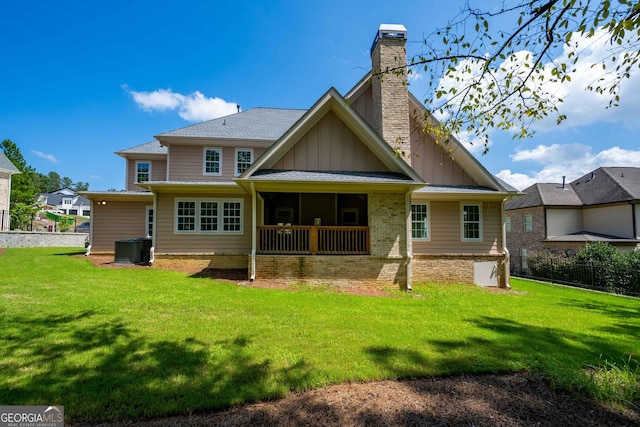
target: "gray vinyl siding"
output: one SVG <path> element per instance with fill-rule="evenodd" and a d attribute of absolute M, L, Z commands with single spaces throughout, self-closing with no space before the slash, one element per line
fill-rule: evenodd
<path fill-rule="evenodd" d="M 547 237 L 560 236 L 579 232 L 584 230 L 582 209 L 564 209 L 548 208 L 546 211 Z"/>
<path fill-rule="evenodd" d="M 461 242 L 461 205 L 459 201 L 430 201 L 430 241 L 421 241 L 415 238 L 412 242 L 413 254 L 498 254 L 502 252 L 502 235 L 501 202 L 482 202 L 482 217 L 483 237 L 481 242 Z M 412 199 L 414 205 L 422 202 L 418 199 Z"/>
<path fill-rule="evenodd" d="M 583 212 L 583 217 L 585 230 L 590 232 L 604 234 L 612 236 L 627 238 L 633 238 L 632 206 L 629 204 L 589 208 L 585 208 Z"/>
<path fill-rule="evenodd" d="M 92 207 L 91 218 L 93 233 L 91 243 L 92 247 L 90 251 L 98 253 L 101 252 L 114 253 L 115 241 L 127 239 L 146 237 L 146 210 L 147 206 L 152 206 L 151 200 L 148 202 L 137 202 L 109 201 L 105 206 L 100 206 L 94 203 Z"/>
<path fill-rule="evenodd" d="M 158 194 L 157 198 L 156 233 L 155 247 L 156 253 L 165 254 L 248 254 L 251 249 L 251 197 L 246 195 L 232 195 L 228 194 L 220 195 L 213 194 L 201 195 L 182 194 Z M 175 232 L 175 203 L 176 198 L 187 200 L 191 199 L 195 200 L 204 198 L 224 200 L 233 199 L 241 199 L 243 203 L 243 233 L 213 233 L 205 234 L 182 232 Z"/>

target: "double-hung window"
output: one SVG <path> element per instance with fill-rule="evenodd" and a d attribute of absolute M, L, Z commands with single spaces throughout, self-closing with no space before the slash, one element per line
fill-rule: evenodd
<path fill-rule="evenodd" d="M 235 175 L 237 176 L 241 175 L 244 171 L 248 169 L 253 162 L 253 149 L 236 149 L 235 154 Z"/>
<path fill-rule="evenodd" d="M 527 214 L 523 216 L 523 220 L 524 230 L 526 232 L 532 232 L 533 230 L 533 221 L 532 216 L 531 214 Z"/>
<path fill-rule="evenodd" d="M 211 148 L 205 147 L 203 155 L 203 175 L 221 175 L 222 167 L 222 150 L 219 148 Z"/>
<path fill-rule="evenodd" d="M 416 239 L 429 240 L 429 204 L 411 204 L 411 214 L 412 238 Z"/>
<path fill-rule="evenodd" d="M 509 217 L 505 217 L 505 232 L 509 233 L 510 231 L 511 233 L 511 218 Z"/>
<path fill-rule="evenodd" d="M 482 241 L 482 208 L 481 204 L 470 203 L 461 205 L 461 232 L 463 241 Z"/>
<path fill-rule="evenodd" d="M 175 229 L 176 233 L 188 232 L 195 233 L 243 233 L 243 201 L 235 199 L 176 199 L 176 208 Z"/>
<path fill-rule="evenodd" d="M 151 180 L 151 162 L 147 161 L 136 161 L 136 178 L 135 183 L 142 183 L 147 182 Z"/>

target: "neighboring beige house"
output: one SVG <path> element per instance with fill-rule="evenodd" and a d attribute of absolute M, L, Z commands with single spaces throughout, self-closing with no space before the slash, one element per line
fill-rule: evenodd
<path fill-rule="evenodd" d="M 406 67 L 406 29 L 400 25 L 381 25 L 371 50 L 372 70 L 344 96 L 332 87 L 307 110 L 256 108 L 157 135 L 151 142 L 116 153 L 126 159 L 126 192 L 83 192 L 92 202 L 91 253 L 112 253 L 117 240 L 151 236 L 153 264 L 163 266 L 190 263 L 204 268 L 246 268 L 250 279 L 274 278 L 300 282 L 329 282 L 341 285 L 393 286 L 405 289 L 417 281 L 461 282 L 507 287 L 509 283 L 508 253 L 505 246 L 503 203 L 518 191 L 491 175 L 461 144 L 453 139 L 446 153 L 419 125 L 425 111 L 421 103 L 407 91 L 406 74 L 387 73 L 381 79 L 376 71 Z"/>
<path fill-rule="evenodd" d="M 627 251 L 640 247 L 640 168 L 632 167 L 601 167 L 579 178 L 568 184 L 538 183 L 524 190 L 525 196 L 514 198 L 506 203 L 505 207 L 507 223 L 507 246 L 511 254 L 512 271 L 519 272 L 527 269 L 526 256 L 531 252 L 543 250 L 572 254 L 589 242 L 607 242 L 620 250 Z"/>
<path fill-rule="evenodd" d="M 0 231 L 5 230 L 9 230 L 10 224 L 10 218 L 9 214 L 10 202 L 11 180 L 11 175 L 21 173 L 6 156 L 4 152 L 0 151 Z"/>

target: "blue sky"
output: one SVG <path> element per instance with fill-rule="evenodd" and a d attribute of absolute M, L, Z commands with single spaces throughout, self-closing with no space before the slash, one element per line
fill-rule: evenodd
<path fill-rule="evenodd" d="M 309 108 L 330 86 L 345 94 L 370 68 L 369 48 L 380 23 L 401 23 L 408 29 L 407 55 L 420 53 L 422 37 L 445 24 L 457 14 L 464 1 L 433 2 L 345 1 L 224 1 L 60 1 L 0 2 L 0 139 L 10 139 L 19 146 L 28 163 L 44 174 L 52 170 L 75 181 L 89 181 L 91 190 L 124 189 L 124 160 L 113 152 L 151 141 L 154 135 L 235 111 L 236 103 L 244 110 L 256 107 Z M 623 85 L 621 107 L 607 111 L 604 100 L 578 84 L 592 77 L 586 67 L 583 76 L 557 90 L 566 98 L 561 111 L 570 117 L 562 127 L 542 122 L 533 138 L 515 142 L 507 134 L 493 134 L 488 155 L 473 151 L 488 170 L 522 189 L 534 182 L 560 182 L 565 174 L 570 181 L 600 166 L 640 166 L 640 113 L 640 76 L 635 76 Z M 410 89 L 421 99 L 426 91 L 423 79 L 415 78 Z"/>

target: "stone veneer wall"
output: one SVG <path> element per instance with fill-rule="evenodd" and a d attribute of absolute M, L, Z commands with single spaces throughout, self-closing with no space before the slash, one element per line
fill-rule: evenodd
<path fill-rule="evenodd" d="M 10 222 L 9 219 L 9 208 L 8 204 L 9 200 L 9 194 L 10 190 L 9 186 L 10 180 L 11 175 L 6 172 L 0 172 L 0 230 L 8 230 Z"/>

